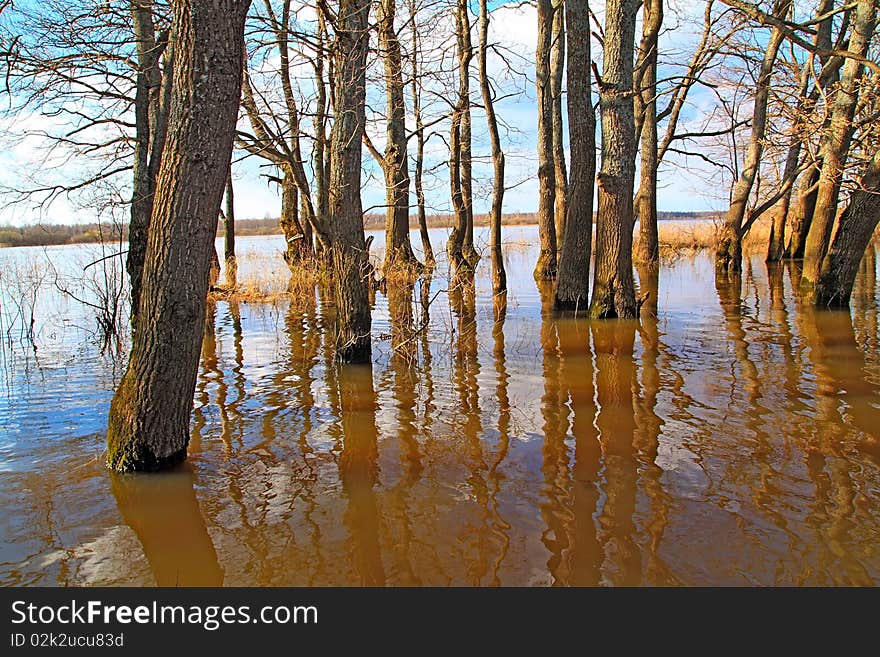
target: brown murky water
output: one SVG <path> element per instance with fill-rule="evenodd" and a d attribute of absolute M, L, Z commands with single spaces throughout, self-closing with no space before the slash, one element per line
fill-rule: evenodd
<path fill-rule="evenodd" d="M 2 444 L 2 558 L 0 582 L 7 584 L 458 585 L 876 584 L 880 579 L 880 342 L 875 258 L 865 258 L 852 312 L 818 312 L 797 304 L 788 269 L 767 270 L 756 258 L 741 279 L 716 286 L 710 260 L 701 257 L 662 267 L 658 277 L 639 271 L 642 291 L 650 290 L 657 317 L 631 323 L 557 319 L 547 310 L 548 290 L 536 289 L 530 275 L 534 252 L 514 247 L 506 253 L 512 286 L 506 304 L 493 303 L 484 266 L 475 284 L 448 293 L 445 278 L 376 295 L 373 366 L 335 366 L 322 329 L 329 320 L 320 290 L 271 306 L 219 302 L 209 307 L 188 464 L 169 474 L 113 476 L 101 467 L 102 426 L 114 379 L 85 355 L 12 377 L 0 416 L 10 429 Z"/>

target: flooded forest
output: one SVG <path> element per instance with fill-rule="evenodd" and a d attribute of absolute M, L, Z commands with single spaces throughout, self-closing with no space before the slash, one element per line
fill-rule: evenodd
<path fill-rule="evenodd" d="M 874 0 L 534 0 L 524 3 L 478 0 L 0 0 L 0 442 L 0 584 L 8 586 L 126 585 L 161 586 L 875 586 L 880 575 L 880 302 L 877 226 L 880 220 L 880 5 Z M 44 221 L 56 236 L 42 246 L 4 245 L 37 232 Z M 263 215 L 277 217 L 272 235 L 245 234 L 241 227 Z M 88 243 L 57 243 L 80 224 L 92 226 Z"/>

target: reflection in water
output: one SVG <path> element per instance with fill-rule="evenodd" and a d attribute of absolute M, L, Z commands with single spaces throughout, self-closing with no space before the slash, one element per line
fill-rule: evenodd
<path fill-rule="evenodd" d="M 82 422 L 110 399 L 113 380 L 96 378 L 99 360 L 44 365 L 41 380 L 13 386 L 23 402 L 0 408 L 2 426 L 12 428 L 0 443 L 0 502 L 5 510 L 0 582 L 38 584 L 413 585 L 876 584 L 880 579 L 876 536 L 880 533 L 880 345 L 875 254 L 865 256 L 850 313 L 813 311 L 797 301 L 797 269 L 747 261 L 743 275 L 712 284 L 712 260 L 701 257 L 638 273 L 642 310 L 640 322 L 592 321 L 554 315 L 551 288 L 532 282 L 533 249 L 516 247 L 506 253 L 510 290 L 494 298 L 486 266 L 472 278 L 394 281 L 374 298 L 374 362 L 367 366 L 339 366 L 324 327 L 332 325 L 334 308 L 326 285 L 300 289 L 291 303 L 252 304 L 220 299 L 208 305 L 194 405 L 190 464 L 168 474 L 137 477 L 110 476 L 99 464 L 104 435 Z"/>
<path fill-rule="evenodd" d="M 338 396 L 341 402 L 341 426 L 344 438 L 339 463 L 339 472 L 344 491 L 348 499 L 348 508 L 343 519 L 349 532 L 349 547 L 355 578 L 361 585 L 380 586 L 386 583 L 379 542 L 379 516 L 376 496 L 373 489 L 378 477 L 377 460 L 376 396 L 373 384 L 372 365 L 337 365 Z"/>
<path fill-rule="evenodd" d="M 194 489 L 194 475 L 191 464 L 183 464 L 172 470 L 158 474 L 110 474 L 111 488 L 123 520 L 137 535 L 158 586 L 220 586 L 223 582 L 223 572 L 219 565 L 215 549 L 207 530 Z"/>

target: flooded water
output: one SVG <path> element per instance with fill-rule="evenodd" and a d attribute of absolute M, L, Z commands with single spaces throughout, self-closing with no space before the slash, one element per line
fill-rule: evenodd
<path fill-rule="evenodd" d="M 103 468 L 104 429 L 110 397 L 124 363 L 99 352 L 90 311 L 43 284 L 35 307 L 35 353 L 9 317 L 17 302 L 4 287 L 3 387 L 0 393 L 0 583 L 11 585 L 727 585 L 871 585 L 880 582 L 880 346 L 876 257 L 865 257 L 851 312 L 818 312 L 800 305 L 792 291 L 790 269 L 767 270 L 760 258 L 753 259 L 741 279 L 716 286 L 711 260 L 705 255 L 662 266 L 658 277 L 640 271 L 640 286 L 658 315 L 633 322 L 557 319 L 548 310 L 549 292 L 533 282 L 535 228 L 506 230 L 508 279 L 511 285 L 506 304 L 493 303 L 486 260 L 473 284 L 449 293 L 444 267 L 432 280 L 375 296 L 372 366 L 336 366 L 323 328 L 329 319 L 321 290 L 274 304 L 214 303 L 209 306 L 194 408 L 189 462 L 170 473 L 119 477 Z M 280 238 L 241 238 L 242 268 L 273 263 L 281 273 Z M 79 247 L 0 251 L 0 267 L 50 254 L 55 264 L 76 260 Z"/>

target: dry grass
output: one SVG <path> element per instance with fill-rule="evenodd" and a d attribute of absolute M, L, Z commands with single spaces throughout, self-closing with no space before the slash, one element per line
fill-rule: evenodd
<path fill-rule="evenodd" d="M 289 298 L 292 303 L 314 298 L 316 285 L 327 281 L 328 274 L 323 264 L 315 258 L 306 259 L 294 268 L 289 268 L 277 254 L 263 253 L 247 254 L 247 267 L 242 267 L 247 273 L 237 275 L 235 284 L 231 286 L 228 280 L 222 285 L 215 286 L 210 293 L 211 298 L 237 301 L 243 303 L 272 303 Z"/>

